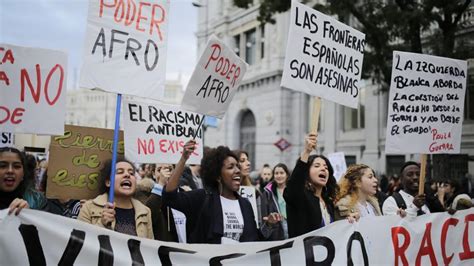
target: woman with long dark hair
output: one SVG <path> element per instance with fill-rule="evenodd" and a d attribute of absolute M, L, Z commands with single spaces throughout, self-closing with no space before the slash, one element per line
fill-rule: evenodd
<path fill-rule="evenodd" d="M 0 209 L 9 208 L 9 213 L 15 212 L 16 216 L 23 208 L 27 208 L 43 210 L 47 208 L 47 202 L 43 195 L 34 190 L 32 180 L 27 179 L 26 176 L 29 176 L 27 170 L 25 157 L 24 153 L 13 147 L 4 147 L 0 149 Z"/>
<path fill-rule="evenodd" d="M 288 219 L 288 229 L 289 237 L 295 237 L 320 228 L 326 226 L 334 221 L 334 208 L 333 201 L 337 192 L 337 184 L 333 175 L 334 171 L 328 159 L 321 155 L 309 155 L 316 148 L 317 142 L 317 134 L 311 134 L 305 137 L 305 144 L 304 149 L 299 158 L 288 182 L 288 184 L 284 192 L 284 197 L 286 202 Z"/>

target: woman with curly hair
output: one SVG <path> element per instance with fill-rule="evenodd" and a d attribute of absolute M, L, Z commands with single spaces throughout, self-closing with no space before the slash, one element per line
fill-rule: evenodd
<path fill-rule="evenodd" d="M 362 164 L 356 164 L 350 166 L 339 182 L 339 192 L 336 198 L 336 211 L 335 215 L 337 220 L 345 219 L 346 218 L 351 222 L 365 216 L 381 216 L 381 211 L 377 199 L 375 195 L 377 191 L 378 181 L 373 171 L 369 166 Z"/>
<path fill-rule="evenodd" d="M 334 221 L 334 211 L 333 200 L 335 197 L 337 189 L 337 184 L 333 175 L 334 171 L 328 159 L 321 155 L 309 155 L 316 148 L 317 140 L 317 134 L 310 133 L 305 139 L 305 147 L 292 173 L 287 186 L 284 192 L 284 198 L 286 202 L 287 211 L 288 231 L 289 237 L 295 237 L 320 228 L 326 226 Z"/>
<path fill-rule="evenodd" d="M 220 146 L 214 149 L 209 149 L 204 155 L 201 162 L 201 176 L 205 189 L 199 189 L 186 192 L 178 192 L 179 179 L 183 172 L 187 160 L 197 144 L 194 140 L 190 140 L 184 146 L 182 155 L 163 192 L 163 204 L 185 213 L 187 220 L 186 227 L 188 243 L 207 243 L 212 244 L 255 241 L 263 238 L 262 234 L 268 236 L 271 232 L 270 227 L 263 225 L 261 234 L 256 225 L 252 208 L 249 201 L 239 196 L 237 192 L 241 183 L 241 174 L 237 156 L 226 147 Z M 269 215 L 267 223 L 274 224 L 281 218 L 278 214 L 274 213 Z"/>

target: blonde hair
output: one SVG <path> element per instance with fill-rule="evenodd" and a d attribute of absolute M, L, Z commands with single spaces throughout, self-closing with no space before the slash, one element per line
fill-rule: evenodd
<path fill-rule="evenodd" d="M 363 172 L 366 168 L 372 170 L 370 167 L 364 164 L 356 164 L 349 166 L 343 177 L 339 181 L 339 190 L 335 202 L 337 202 L 343 198 L 349 195 L 350 197 L 350 205 L 354 205 L 358 200 L 358 193 L 359 189 L 358 185 L 361 181 L 361 177 L 363 176 Z"/>

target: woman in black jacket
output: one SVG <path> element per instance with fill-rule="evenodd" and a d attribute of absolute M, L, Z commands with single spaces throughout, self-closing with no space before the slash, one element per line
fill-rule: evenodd
<path fill-rule="evenodd" d="M 241 175 L 237 156 L 226 147 L 220 146 L 214 149 L 210 149 L 205 153 L 201 163 L 201 177 L 206 188 L 184 192 L 178 192 L 179 179 L 183 172 L 186 161 L 194 150 L 196 144 L 194 140 L 190 140 L 185 144 L 182 156 L 175 169 L 163 192 L 163 204 L 180 211 L 186 215 L 187 220 L 186 227 L 188 243 L 207 243 L 212 244 L 256 241 L 270 234 L 270 228 L 266 225 L 262 226 L 262 233 L 257 229 L 252 208 L 249 201 L 239 196 L 237 192 L 240 186 Z M 280 219 L 278 214 L 270 214 L 267 223 L 274 224 Z"/>
<path fill-rule="evenodd" d="M 284 197 L 287 205 L 288 225 L 289 238 L 294 237 L 307 233 L 325 226 L 334 221 L 334 207 L 333 203 L 337 190 L 337 183 L 333 175 L 333 169 L 328 159 L 321 155 L 309 155 L 316 148 L 317 140 L 317 134 L 309 134 L 305 139 L 305 146 L 288 182 L 288 184 L 284 192 Z"/>

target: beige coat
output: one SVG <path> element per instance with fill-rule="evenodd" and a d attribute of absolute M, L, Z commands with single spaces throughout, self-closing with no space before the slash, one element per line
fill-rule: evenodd
<path fill-rule="evenodd" d="M 114 230 L 115 226 L 115 220 L 110 227 L 105 226 L 101 221 L 102 216 L 102 212 L 107 201 L 107 193 L 106 193 L 96 197 L 96 198 L 92 200 L 88 200 L 82 207 L 80 211 L 79 215 L 77 219 L 82 221 L 102 227 Z M 135 211 L 136 231 L 137 236 L 145 238 L 154 239 L 152 224 L 151 213 L 150 209 L 143 204 L 139 200 L 132 199 L 132 204 Z"/>
<path fill-rule="evenodd" d="M 352 205 L 351 202 L 351 197 L 350 195 L 346 195 L 345 197 L 341 199 L 336 203 L 335 220 L 339 220 L 344 219 L 352 213 L 357 213 L 360 211 L 359 210 L 357 206 L 355 201 Z M 377 216 L 381 216 L 381 212 L 380 207 L 378 203 L 378 200 L 374 197 L 369 197 L 367 201 L 368 203 L 372 205 L 375 210 L 375 215 Z"/>

